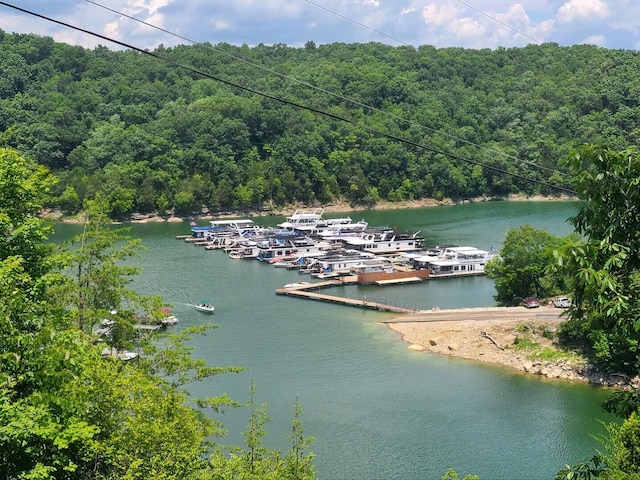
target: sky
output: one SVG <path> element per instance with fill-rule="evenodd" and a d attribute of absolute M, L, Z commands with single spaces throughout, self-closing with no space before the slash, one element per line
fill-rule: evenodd
<path fill-rule="evenodd" d="M 92 48 L 101 44 L 113 49 L 122 49 L 118 45 L 13 9 L 4 4 L 10 4 L 121 41 L 139 48 L 154 49 L 159 45 L 170 46 L 195 42 L 225 43 L 249 46 L 283 44 L 293 47 L 301 47 L 311 40 L 317 44 L 379 42 L 395 46 L 399 45 L 474 48 L 521 47 L 530 44 L 551 42 L 566 46 L 578 44 L 590 44 L 612 49 L 640 49 L 640 2 L 636 0 L 439 0 L 95 0 L 10 0 L 0 3 L 0 28 L 8 33 L 31 33 L 53 37 L 57 41 Z"/>

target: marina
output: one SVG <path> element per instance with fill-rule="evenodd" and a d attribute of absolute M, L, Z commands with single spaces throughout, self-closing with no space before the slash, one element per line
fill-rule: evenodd
<path fill-rule="evenodd" d="M 192 244 L 215 250 L 222 249 L 233 260 L 256 259 L 277 268 L 294 270 L 320 280 L 336 279 L 339 285 L 356 284 L 361 285 L 392 286 L 418 283 L 431 279 L 483 275 L 485 263 L 497 254 L 493 249 L 486 251 L 470 246 L 424 247 L 425 240 L 419 232 L 398 232 L 396 227 L 392 228 L 385 226 L 371 227 L 367 221 L 352 222 L 351 216 L 325 220 L 322 207 L 307 211 L 298 210 L 274 227 L 260 227 L 252 219 L 212 220 L 209 226 L 191 225 L 191 235 L 176 236 Z M 388 305 L 359 304 L 346 297 L 328 296 L 318 297 L 308 293 L 310 286 L 299 290 L 306 293 L 292 293 L 290 289 L 278 289 L 275 293 L 316 299 L 366 308 L 377 308 L 382 311 L 392 311 Z"/>

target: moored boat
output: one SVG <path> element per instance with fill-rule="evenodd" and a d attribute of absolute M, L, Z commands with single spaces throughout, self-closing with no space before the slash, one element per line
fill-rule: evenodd
<path fill-rule="evenodd" d="M 284 288 L 297 288 L 306 287 L 310 285 L 310 283 L 308 282 L 293 282 L 295 283 L 290 283 L 285 285 Z"/>
<path fill-rule="evenodd" d="M 452 246 L 437 250 L 437 249 L 424 256 L 417 256 L 412 258 L 413 266 L 417 269 L 428 269 L 430 273 L 428 278 L 484 275 L 484 267 L 487 262 L 497 254 L 493 248 L 488 251 L 478 249 L 474 247 L 466 246 L 456 247 Z"/>

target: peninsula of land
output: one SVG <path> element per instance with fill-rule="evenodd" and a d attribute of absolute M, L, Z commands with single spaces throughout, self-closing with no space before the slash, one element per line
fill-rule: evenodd
<path fill-rule="evenodd" d="M 629 378 L 620 374 L 607 375 L 600 372 L 577 352 L 563 352 L 556 341 L 559 325 L 564 321 L 563 310 L 549 305 L 534 309 L 527 309 L 523 307 L 495 307 L 424 311 L 415 314 L 398 316 L 384 323 L 392 330 L 398 332 L 411 350 L 441 355 L 447 355 L 462 359 L 502 366 L 546 378 L 590 383 L 608 387 L 623 388 L 640 386 L 640 378 Z"/>

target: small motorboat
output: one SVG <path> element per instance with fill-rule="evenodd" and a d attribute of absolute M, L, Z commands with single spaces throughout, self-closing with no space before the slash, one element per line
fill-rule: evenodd
<path fill-rule="evenodd" d="M 161 325 L 165 326 L 169 326 L 174 325 L 178 323 L 178 319 L 175 315 L 171 315 L 161 320 Z"/>
<path fill-rule="evenodd" d="M 212 313 L 214 312 L 214 308 L 211 304 L 206 302 L 203 302 L 196 305 L 195 304 L 195 309 L 198 311 L 205 313 Z"/>

